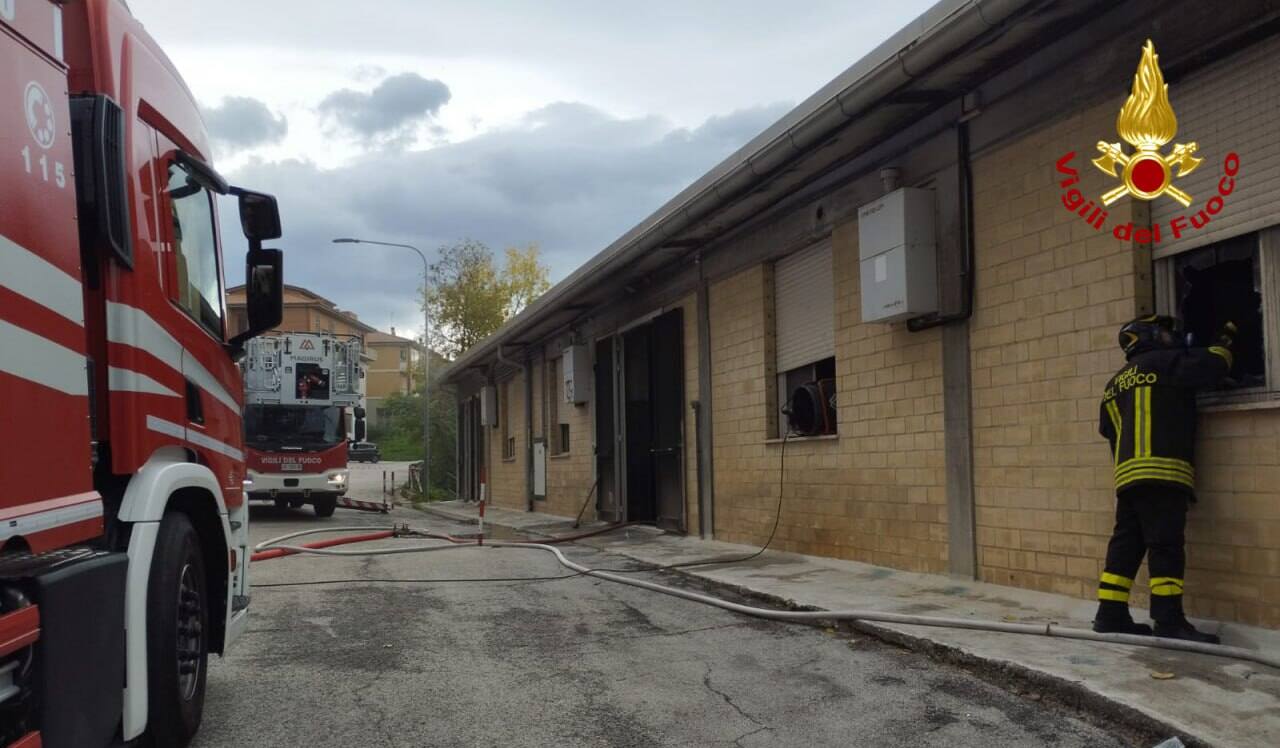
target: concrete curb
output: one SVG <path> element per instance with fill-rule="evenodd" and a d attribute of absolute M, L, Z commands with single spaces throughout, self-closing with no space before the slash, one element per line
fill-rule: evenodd
<path fill-rule="evenodd" d="M 1010 660 L 990 657 L 929 637 L 925 627 L 915 627 L 920 633 L 873 622 L 832 622 L 814 625 L 861 632 L 884 642 L 917 652 L 939 661 L 965 669 L 990 682 L 1020 695 L 1033 694 L 1077 711 L 1083 716 L 1124 730 L 1128 739 L 1153 746 L 1172 736 L 1178 736 L 1188 748 L 1210 747 L 1216 745 L 1204 736 L 1188 733 L 1186 728 L 1173 725 L 1121 701 L 1089 688 L 1083 681 L 1075 681 Z M 711 577 L 692 570 L 676 568 L 666 571 L 779 609 L 809 611 L 821 611 L 827 608 L 805 604 L 771 593 Z M 555 537 L 539 529 L 564 523 L 544 522 L 522 526 L 488 515 L 485 525 L 533 536 Z M 654 563 L 622 547 L 603 545 L 588 538 L 575 543 L 648 564 Z M 420 511 L 454 521 L 473 522 L 475 517 L 452 509 L 426 505 Z M 607 526 L 606 523 L 584 523 L 583 531 Z"/>

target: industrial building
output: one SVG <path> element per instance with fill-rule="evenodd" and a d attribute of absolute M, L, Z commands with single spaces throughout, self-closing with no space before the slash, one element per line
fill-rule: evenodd
<path fill-rule="evenodd" d="M 745 544 L 763 544 L 779 521 L 771 547 L 1091 598 L 1114 519 L 1113 464 L 1098 430 L 1102 387 L 1123 362 L 1116 329 L 1139 313 L 1178 313 L 1198 335 L 1231 318 L 1242 329 L 1230 386 L 1202 394 L 1195 505 L 1188 525 L 1188 610 L 1194 615 L 1280 628 L 1280 273 L 1280 3 L 1035 2 L 1028 0 L 944 1 L 891 38 L 652 214 L 451 365 L 445 376 L 459 396 L 459 492 L 475 499 L 482 483 L 496 505 L 614 520 L 650 520 L 667 529 Z M 1163 194 L 1149 201 L 1125 193 L 1125 179 L 1142 160 L 1116 129 L 1150 38 L 1178 125 L 1159 155 Z"/>

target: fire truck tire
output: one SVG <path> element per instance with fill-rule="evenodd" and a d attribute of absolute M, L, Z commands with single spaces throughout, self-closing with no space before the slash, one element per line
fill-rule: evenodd
<path fill-rule="evenodd" d="M 159 747 L 186 746 L 198 730 L 202 717 L 208 662 L 208 604 L 204 563 L 199 537 L 186 514 L 172 512 L 165 515 L 161 523 L 154 552 L 147 596 L 148 684 L 148 721 L 147 736 L 151 745 Z"/>
<path fill-rule="evenodd" d="M 331 517 L 334 513 L 336 508 L 337 497 L 333 495 L 328 495 L 317 497 L 314 502 L 314 511 L 317 516 L 323 518 Z"/>

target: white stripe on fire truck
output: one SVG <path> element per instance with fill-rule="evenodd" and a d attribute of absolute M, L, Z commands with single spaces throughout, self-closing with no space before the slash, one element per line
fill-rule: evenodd
<path fill-rule="evenodd" d="M 78 325 L 83 325 L 83 297 L 82 284 L 75 278 L 39 256 L 0 234 L 0 285 L 54 312 Z"/>
<path fill-rule="evenodd" d="M 85 357 L 48 339 L 4 321 L 0 321 L 0 371 L 74 396 L 88 396 L 88 385 Z"/>
<path fill-rule="evenodd" d="M 240 412 L 240 406 L 215 377 L 199 364 L 195 357 L 145 312 L 129 305 L 107 301 L 108 340 L 144 350 L 193 382 L 236 413 Z"/>
<path fill-rule="evenodd" d="M 147 429 L 201 446 L 239 461 L 244 459 L 242 451 L 202 433 L 148 414 L 147 419 Z"/>
<path fill-rule="evenodd" d="M 108 378 L 109 390 L 161 395 L 179 398 L 179 394 L 148 376 L 131 370 L 114 367 L 108 367 Z"/>
<path fill-rule="evenodd" d="M 100 517 L 104 513 L 101 499 L 95 492 L 65 498 L 74 499 L 83 497 L 85 501 L 36 512 L 0 521 L 0 541 L 16 535 L 29 536 L 36 533 L 79 522 Z"/>

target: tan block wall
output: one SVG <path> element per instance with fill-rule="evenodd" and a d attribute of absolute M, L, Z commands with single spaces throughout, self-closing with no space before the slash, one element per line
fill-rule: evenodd
<path fill-rule="evenodd" d="M 545 502 L 540 502 L 539 510 L 563 516 L 576 516 L 592 487 L 594 479 L 593 433 L 594 429 L 592 404 L 574 406 L 563 402 L 558 405 L 561 415 L 568 414 L 570 436 L 568 452 L 549 456 L 547 463 L 547 496 Z M 583 517 L 594 518 L 595 497 L 593 493 Z M 551 427 L 556 428 L 558 423 L 551 423 Z"/>
<path fill-rule="evenodd" d="M 940 331 L 909 333 L 903 325 L 861 323 L 856 222 L 838 226 L 832 236 L 836 299 L 835 340 L 839 437 L 790 441 L 786 446 L 786 475 L 781 519 L 774 548 L 857 560 L 912 570 L 942 572 L 947 564 Z M 782 444 L 766 441 L 772 412 L 768 390 L 772 368 L 768 361 L 772 273 L 760 265 L 713 284 L 711 291 L 711 314 L 717 539 L 760 544 L 768 537 L 777 509 Z"/>
<path fill-rule="evenodd" d="M 683 298 L 679 304 L 682 311 L 684 354 L 684 399 L 683 414 L 684 422 L 685 508 L 685 525 L 687 533 L 697 535 L 699 530 L 699 500 L 697 474 L 697 434 L 695 414 L 692 405 L 699 398 L 699 352 L 697 304 L 696 293 Z"/>
<path fill-rule="evenodd" d="M 506 508 L 524 510 L 527 506 L 527 485 L 525 467 L 527 456 L 527 442 L 525 430 L 525 412 L 524 407 L 525 393 L 523 373 L 517 373 L 506 380 L 505 390 L 510 402 L 503 403 L 504 386 L 503 381 L 497 383 L 499 401 L 498 405 L 499 423 L 497 427 L 487 427 L 486 443 L 488 450 L 486 464 L 487 496 L 494 504 Z M 510 418 L 509 434 L 515 438 L 515 455 L 513 459 L 503 459 L 503 417 Z"/>
<path fill-rule="evenodd" d="M 1114 498 L 1108 448 L 1097 432 L 1099 399 L 1104 384 L 1124 361 L 1115 341 L 1118 326 L 1135 315 L 1134 247 L 1093 229 L 1063 206 L 1054 162 L 1070 149 L 1079 152 L 1072 166 L 1080 171 L 1082 193 L 1095 196 L 1109 189 L 1106 176 L 1089 164 L 1090 145 L 1114 130 L 1116 105 L 1109 102 L 974 159 L 977 285 L 971 331 L 975 497 L 980 577 L 984 580 L 1083 597 L 1093 596 L 1112 525 Z M 1113 204 L 1107 227 L 1132 218 L 1130 199 Z"/>
<path fill-rule="evenodd" d="M 1065 151 L 1076 150 L 1082 192 L 1093 197 L 1115 185 L 1088 163 L 1093 143 L 1113 132 L 1120 96 L 974 159 L 978 283 L 971 339 L 972 350 L 975 486 L 980 575 L 983 580 L 1093 599 L 1113 523 L 1115 502 L 1108 446 L 1097 433 L 1099 399 L 1104 383 L 1124 364 L 1115 333 L 1151 296 L 1150 280 L 1136 278 L 1134 246 L 1092 229 L 1062 206 L 1054 163 Z M 1188 525 L 1187 608 L 1191 614 L 1280 627 L 1280 418 L 1275 410 L 1201 413 L 1197 468 L 1200 503 L 1192 508 Z M 1133 218 L 1133 202 L 1127 198 L 1113 205 L 1107 228 Z M 1149 595 L 1139 591 L 1132 603 L 1145 607 Z M 1135 592 L 1146 589 L 1145 565 Z"/>

